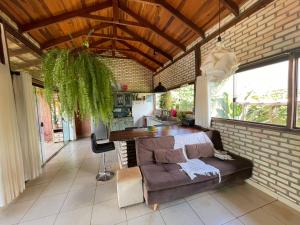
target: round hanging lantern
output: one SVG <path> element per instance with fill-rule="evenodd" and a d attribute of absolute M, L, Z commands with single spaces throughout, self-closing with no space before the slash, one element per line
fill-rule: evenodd
<path fill-rule="evenodd" d="M 218 42 L 215 47 L 208 55 L 204 61 L 201 67 L 201 71 L 207 76 L 209 81 L 220 81 L 225 79 L 234 73 L 238 68 L 239 64 L 235 53 L 232 51 L 224 47 L 224 45 L 220 42 Z"/>

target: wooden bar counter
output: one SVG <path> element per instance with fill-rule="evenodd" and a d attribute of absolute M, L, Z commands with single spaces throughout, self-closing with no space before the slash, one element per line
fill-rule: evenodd
<path fill-rule="evenodd" d="M 174 135 L 193 133 L 201 131 L 202 129 L 198 127 L 187 127 L 175 125 L 170 126 L 153 127 L 147 128 L 137 128 L 129 130 L 115 131 L 111 131 L 110 134 L 109 140 L 112 141 L 125 141 L 127 144 L 127 163 L 128 167 L 132 167 L 137 165 L 136 158 L 135 143 L 135 139 L 138 138 L 156 137 L 169 136 L 176 136 Z"/>

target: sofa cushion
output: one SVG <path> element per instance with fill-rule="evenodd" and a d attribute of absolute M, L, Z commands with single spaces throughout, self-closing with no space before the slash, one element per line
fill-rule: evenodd
<path fill-rule="evenodd" d="M 154 154 L 154 150 L 159 149 L 164 149 L 168 150 L 169 149 L 174 149 L 174 137 L 172 136 L 162 136 L 164 137 L 150 138 L 140 138 L 135 140 L 136 144 L 137 164 L 140 165 L 155 164 Z"/>
<path fill-rule="evenodd" d="M 183 149 L 179 148 L 181 149 L 167 149 L 169 150 L 164 149 L 160 149 L 154 150 L 154 154 L 156 163 L 182 163 L 186 162 L 186 160 L 183 153 Z"/>
<path fill-rule="evenodd" d="M 213 157 L 214 155 L 214 151 L 213 146 L 209 143 L 203 143 L 199 144 L 185 145 L 186 153 L 188 158 L 191 159 L 195 159 L 205 157 Z"/>
<path fill-rule="evenodd" d="M 144 165 L 140 167 L 143 175 L 145 185 L 148 191 L 157 191 L 189 184 L 207 181 L 211 179 L 218 179 L 218 176 L 203 176 L 199 175 L 192 181 L 184 172 L 180 170 L 180 166 L 176 164 L 153 164 L 151 165 Z M 240 157 L 236 155 L 232 155 L 235 160 L 221 160 L 214 157 L 200 159 L 205 162 L 219 169 L 222 176 L 230 175 L 242 170 L 250 169 L 254 166 L 250 160 Z"/>

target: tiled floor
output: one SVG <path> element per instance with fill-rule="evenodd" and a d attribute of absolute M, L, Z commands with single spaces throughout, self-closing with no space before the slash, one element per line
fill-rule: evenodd
<path fill-rule="evenodd" d="M 155 212 L 143 204 L 140 204 L 123 209 L 119 209 L 117 203 L 115 180 L 103 183 L 95 181 L 95 175 L 98 171 L 100 158 L 91 152 L 89 140 L 82 140 L 68 144 L 46 167 L 41 177 L 28 183 L 26 191 L 12 204 L 0 210 L 0 225 L 111 225 L 115 224 L 122 225 L 223 225 L 300 225 L 300 213 L 275 200 L 267 195 L 246 184 L 225 188 L 196 195 L 160 206 L 160 210 Z M 116 157 L 115 152 L 110 152 L 108 159 L 109 163 L 113 169 L 117 169 Z"/>

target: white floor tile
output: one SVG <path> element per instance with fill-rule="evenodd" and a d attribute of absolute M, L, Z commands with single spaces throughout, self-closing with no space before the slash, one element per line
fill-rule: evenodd
<path fill-rule="evenodd" d="M 66 194 L 62 194 L 58 195 L 55 195 L 55 196 L 39 198 L 34 204 L 32 207 L 26 214 L 22 220 L 22 222 L 25 221 L 36 219 L 43 217 L 48 216 L 55 214 L 57 214 L 60 210 L 66 198 Z"/>
<path fill-rule="evenodd" d="M 65 202 L 64 203 L 62 210 L 63 211 L 73 210 L 76 209 L 84 207 L 93 205 L 95 193 L 95 188 L 91 189 L 89 189 L 77 191 L 70 191 Z"/>
<path fill-rule="evenodd" d="M 4 208 L 0 208 L 0 225 L 6 225 L 17 224 L 22 218 L 26 213 L 32 206 L 34 202 L 32 201 L 23 201 L 25 202 L 15 203 L 11 204 Z"/>
<path fill-rule="evenodd" d="M 119 209 L 117 201 L 118 200 L 114 199 L 109 201 L 108 201 L 100 203 L 101 204 L 94 205 L 92 216 L 91 225 L 112 225 L 123 222 L 126 222 L 126 214 L 124 209 Z"/>
<path fill-rule="evenodd" d="M 225 225 L 243 225 L 243 224 L 239 219 L 235 219 L 231 221 L 224 224 Z"/>
<path fill-rule="evenodd" d="M 19 225 L 53 225 L 55 220 L 57 216 L 58 215 L 55 215 L 51 216 L 45 217 L 38 219 L 29 221 L 18 224 Z"/>
<path fill-rule="evenodd" d="M 16 202 L 26 201 L 30 201 L 37 200 L 41 194 L 46 188 L 49 185 L 42 184 L 40 185 L 38 185 L 26 187 L 25 191 L 16 199 Z"/>
<path fill-rule="evenodd" d="M 165 225 L 165 224 L 159 212 L 155 212 L 155 213 L 148 214 L 134 219 L 128 220 L 128 225 Z"/>
<path fill-rule="evenodd" d="M 189 203 L 191 206 L 200 217 L 205 224 L 206 225 L 220 225 L 230 221 L 231 220 L 235 218 L 234 215 L 218 202 L 213 198 L 210 196 L 204 196 L 199 198 L 191 200 Z"/>
<path fill-rule="evenodd" d="M 278 220 L 274 217 L 268 214 L 262 209 L 259 209 L 245 215 L 238 219 L 244 224 L 247 225 L 282 225 L 283 223 Z"/>
<path fill-rule="evenodd" d="M 203 225 L 203 223 L 196 214 L 193 210 L 188 204 L 189 203 L 183 203 L 178 205 L 177 205 L 164 209 L 161 210 L 161 214 L 164 220 L 167 225 Z"/>
<path fill-rule="evenodd" d="M 88 207 L 82 208 L 67 212 L 61 213 L 58 216 L 56 220 L 54 225 L 89 225 L 91 220 L 92 206 Z"/>
<path fill-rule="evenodd" d="M 151 213 L 154 211 L 151 208 L 143 203 L 135 205 L 132 206 L 129 206 L 125 208 L 127 217 L 127 220 L 129 220 L 133 218 L 134 218 L 147 214 Z"/>
<path fill-rule="evenodd" d="M 95 200 L 95 204 L 103 202 L 108 200 L 117 199 L 117 186 L 115 182 L 109 182 L 97 186 L 96 191 Z"/>

